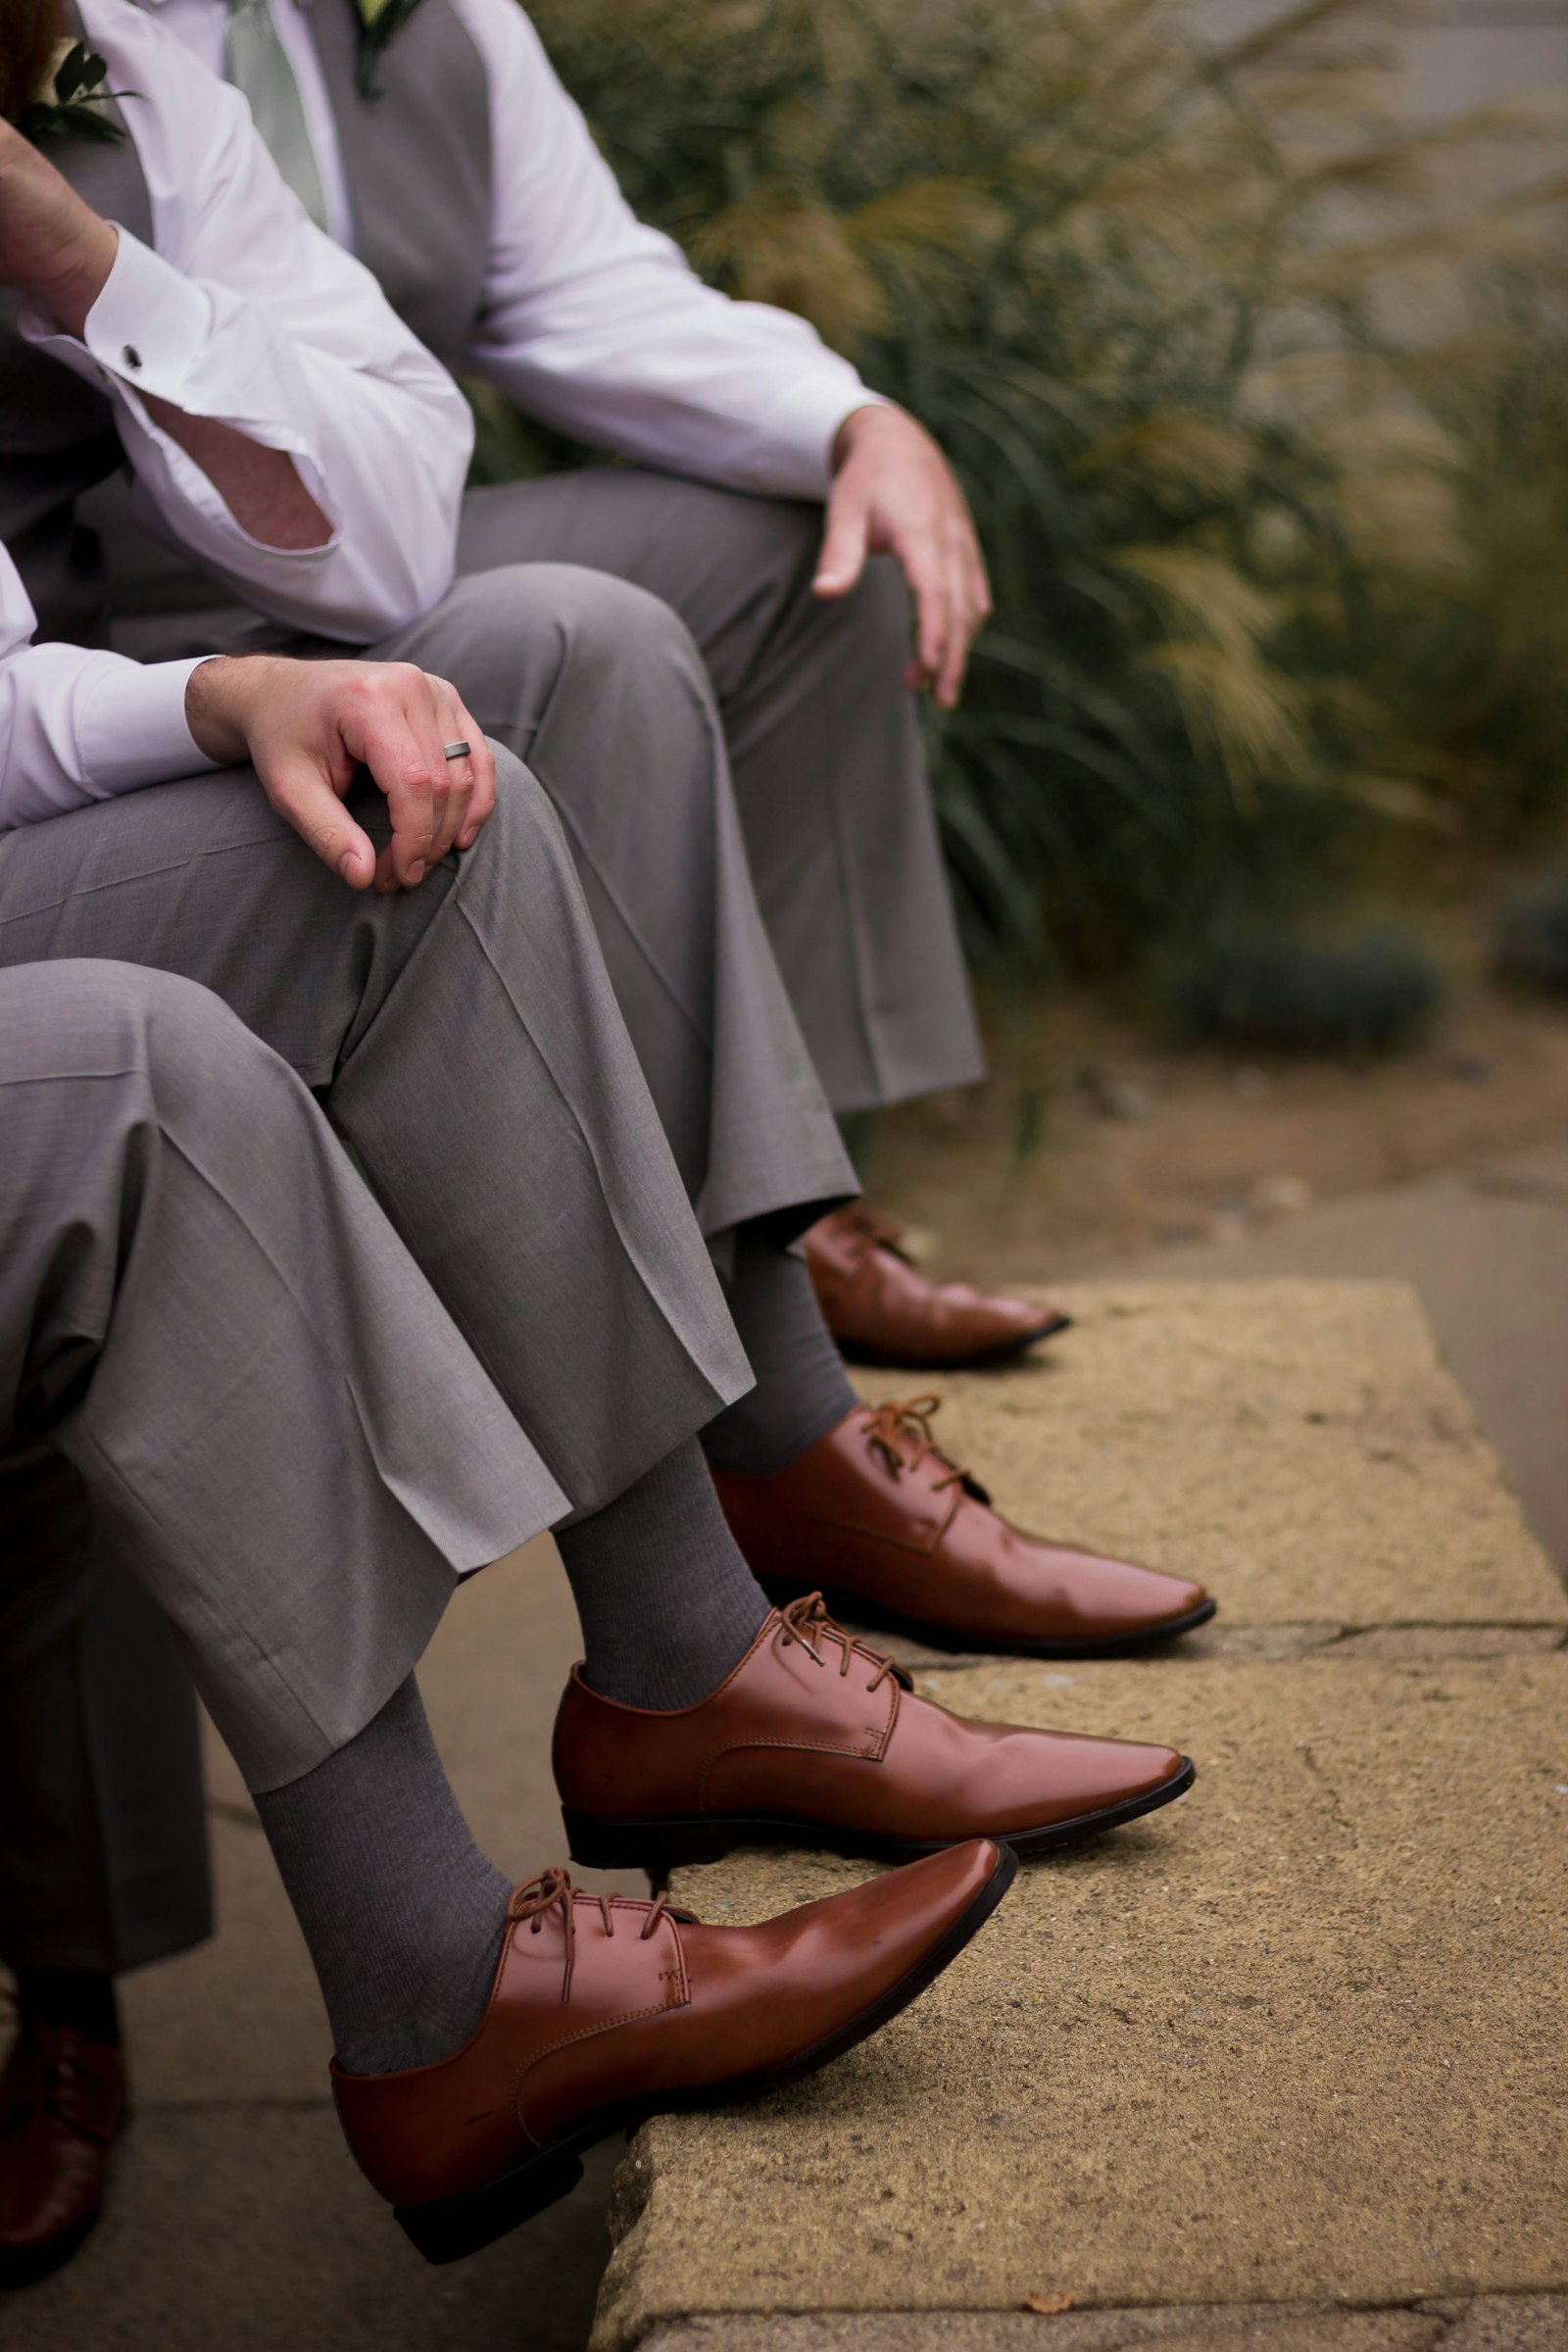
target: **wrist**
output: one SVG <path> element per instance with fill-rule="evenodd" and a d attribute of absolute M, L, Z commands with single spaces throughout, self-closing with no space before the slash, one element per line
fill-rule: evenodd
<path fill-rule="evenodd" d="M 270 674 L 276 666 L 276 657 L 261 656 L 218 657 L 203 662 L 190 675 L 185 688 L 185 720 L 193 740 L 205 757 L 223 765 L 239 764 L 249 758 L 252 716 L 260 694 L 265 692 Z"/>
<path fill-rule="evenodd" d="M 835 475 L 841 470 L 853 453 L 868 436 L 872 436 L 892 425 L 908 422 L 904 412 L 883 401 L 864 403 L 851 411 L 840 423 L 834 436 L 830 456 L 831 469 Z"/>
<path fill-rule="evenodd" d="M 80 341 L 84 335 L 87 318 L 112 273 L 119 247 L 119 233 L 115 225 L 92 215 L 60 271 L 46 282 L 33 285 L 27 290 L 53 314 L 67 333 Z"/>

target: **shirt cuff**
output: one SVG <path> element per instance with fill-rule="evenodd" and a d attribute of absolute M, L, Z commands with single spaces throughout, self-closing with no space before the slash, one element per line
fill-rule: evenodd
<path fill-rule="evenodd" d="M 204 354 L 213 330 L 212 303 L 201 287 L 122 227 L 115 265 L 86 320 L 82 341 L 101 368 L 140 394 L 149 393 L 178 403 Z"/>
<path fill-rule="evenodd" d="M 132 394 L 152 393 L 182 407 L 183 394 L 211 342 L 214 322 L 211 300 L 202 288 L 122 227 L 114 266 L 87 318 L 81 340 L 67 334 L 44 305 L 29 299 L 21 309 L 19 323 L 24 339 L 49 352 L 87 380 L 112 381 Z"/>
<path fill-rule="evenodd" d="M 203 753 L 192 738 L 185 715 L 185 694 L 189 677 L 210 656 L 155 664 L 116 663 L 88 687 L 75 722 L 76 750 L 81 773 L 97 796 L 105 797 L 216 769 L 221 764 Z"/>

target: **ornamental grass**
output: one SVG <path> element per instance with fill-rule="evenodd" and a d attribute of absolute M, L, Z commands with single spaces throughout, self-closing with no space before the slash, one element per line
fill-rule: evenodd
<path fill-rule="evenodd" d="M 930 722 L 938 806 L 971 954 L 1007 981 L 1054 968 L 1123 969 L 1241 917 L 1278 919 L 1353 885 L 1359 859 L 1526 833 L 1568 808 L 1568 414 L 1560 318 L 1564 149 L 1560 109 L 1536 99 L 1420 126 L 1404 107 L 1388 11 L 1369 0 L 1303 0 L 1247 37 L 1205 47 L 1179 6 L 1132 0 L 538 0 L 530 12 L 638 212 L 675 236 L 703 275 L 734 295 L 791 307 L 935 430 L 965 482 L 992 566 L 997 605 L 958 712 Z M 492 472 L 573 458 L 490 402 L 481 415 Z"/>

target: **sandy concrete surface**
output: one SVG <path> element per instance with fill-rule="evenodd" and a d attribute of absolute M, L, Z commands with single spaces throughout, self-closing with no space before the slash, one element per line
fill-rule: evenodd
<path fill-rule="evenodd" d="M 1504 1462 L 1536 1532 L 1560 1569 L 1568 1570 L 1568 1152 L 1564 1144 L 1321 1205 L 1223 1241 L 1187 1244 L 1136 1259 L 1102 1259 L 1085 1270 L 1098 1281 L 1168 1279 L 1180 1282 L 1280 1277 L 1395 1277 L 1415 1285 L 1435 1328 L 1443 1355 Z"/>
<path fill-rule="evenodd" d="M 1174 1740 L 1199 1759 L 1199 1786 L 1181 1803 L 1094 1845 L 1027 1865 L 1001 1913 L 936 1986 L 882 2034 L 811 2082 L 747 2110 L 656 2122 L 640 2134 L 619 2176 L 597 2343 L 610 2352 L 703 2314 L 749 2347 L 751 2315 L 837 2315 L 845 2343 L 869 2352 L 885 2314 L 1029 2315 L 1043 2352 L 1062 2313 L 1164 2306 L 1173 2344 L 1251 2340 L 1280 2352 L 1483 2343 L 1484 2296 L 1523 2351 L 1567 2318 L 1568 2108 L 1568 1667 L 1562 1592 L 1406 1292 L 1389 1284 L 1273 1283 L 1074 1293 L 1074 1352 L 1044 1368 L 951 1384 L 954 1442 L 1020 1517 L 1063 1528 L 1211 1573 L 1235 1640 L 1128 1663 L 927 1662 L 923 1686 L 960 1712 Z M 859 1868 L 809 1855 L 751 1854 L 678 1877 L 677 1892 L 708 1918 L 754 1918 L 853 1882 Z M 1159 1462 L 1157 1510 L 1139 1492 L 1138 1455 Z M 1143 2339 L 1077 2330 L 1060 2352 Z"/>

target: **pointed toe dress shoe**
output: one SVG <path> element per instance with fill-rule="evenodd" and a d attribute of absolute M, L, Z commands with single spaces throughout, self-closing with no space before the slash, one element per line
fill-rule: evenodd
<path fill-rule="evenodd" d="M 1004 1840 L 1025 1856 L 1135 1819 L 1182 1794 L 1195 1778 L 1193 1764 L 1175 1748 L 963 1719 L 914 1693 L 903 1669 L 834 1624 L 815 1593 L 769 1615 L 745 1657 L 711 1695 L 685 1709 L 656 1712 L 624 1705 L 595 1693 L 575 1669 L 558 1713 L 553 1759 L 573 1859 L 587 1867 L 651 1869 L 712 1860 L 741 1844 L 799 1844 L 899 1862 L 981 1836 Z"/>
<path fill-rule="evenodd" d="M 714 1469 L 713 1480 L 729 1526 L 755 1573 L 776 1603 L 818 1588 L 836 1617 L 901 1631 L 935 1645 L 1055 1657 L 1114 1654 L 1193 1630 L 1213 1616 L 1216 1603 L 1196 1583 L 1024 1533 L 996 1513 L 984 1489 L 934 1445 L 929 1424 L 937 1398 L 856 1408 L 785 1470 L 760 1479 Z"/>
<path fill-rule="evenodd" d="M 353 2154 L 413 2241 L 433 2263 L 458 2259 L 501 2235 L 568 2191 L 581 2176 L 580 2150 L 660 2111 L 716 2105 L 790 2082 L 822 2066 L 901 2011 L 956 1956 L 999 1903 L 1018 1867 L 1010 1848 L 974 1840 L 754 1927 L 708 1927 L 661 1897 L 651 1902 L 575 1891 L 565 1871 L 554 1868 L 514 1892 L 487 2013 L 471 2039 L 450 2059 L 407 2072 L 365 2077 L 332 2070 L 336 2106 Z"/>
<path fill-rule="evenodd" d="M 869 1364 L 936 1370 L 970 1368 L 1001 1361 L 1070 1327 L 1070 1317 L 1053 1306 L 984 1293 L 964 1283 L 935 1284 L 915 1267 L 904 1250 L 902 1228 L 859 1201 L 831 1212 L 805 1235 L 806 1254 L 818 1301 L 833 1337 L 846 1356 Z"/>
<path fill-rule="evenodd" d="M 50 2274 L 72 2258 L 97 2221 L 104 2200 L 111 2150 L 126 2112 L 121 2048 L 69 2025 L 56 2025 L 24 2011 L 0 2083 L 0 2288 L 24 2286 Z"/>

